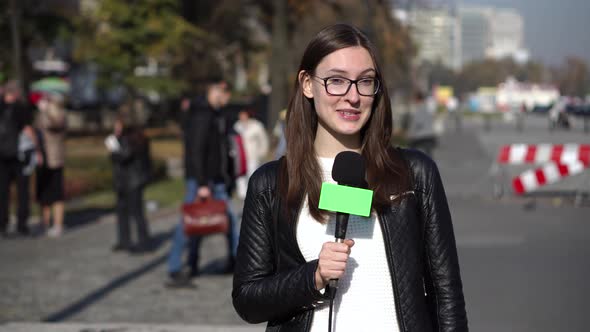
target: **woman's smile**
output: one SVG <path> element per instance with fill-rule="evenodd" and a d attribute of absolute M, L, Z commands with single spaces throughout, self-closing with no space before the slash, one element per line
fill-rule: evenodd
<path fill-rule="evenodd" d="M 337 110 L 337 112 L 341 119 L 345 120 L 346 121 L 356 122 L 360 120 L 361 118 L 361 111 L 357 110 L 347 109 L 340 109 L 342 110 Z"/>

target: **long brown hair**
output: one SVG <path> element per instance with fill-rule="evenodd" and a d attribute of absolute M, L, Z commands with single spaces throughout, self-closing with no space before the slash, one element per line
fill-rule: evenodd
<path fill-rule="evenodd" d="M 377 61 L 375 48 L 365 35 L 356 27 L 346 24 L 336 24 L 324 28 L 310 41 L 303 55 L 298 72 L 304 71 L 309 74 L 313 74 L 317 66 L 324 57 L 340 49 L 357 46 L 365 48 L 370 54 L 375 65 L 376 76 L 381 83 L 380 91 L 375 95 L 370 118 L 361 132 L 361 151 L 366 163 L 366 178 L 370 189 L 374 191 L 373 210 L 381 211 L 391 204 L 390 196 L 405 190 L 409 187 L 409 169 L 390 144 L 393 126 L 390 102 L 387 90 L 380 67 Z M 295 83 L 295 88 L 288 107 L 286 119 L 286 137 L 287 143 L 286 162 L 282 163 L 280 183 L 281 195 L 286 201 L 288 208 L 299 207 L 304 194 L 308 194 L 308 203 L 311 216 L 321 222 L 325 221 L 325 213 L 318 208 L 321 185 L 321 169 L 314 151 L 314 142 L 319 121 L 312 100 L 304 96 L 298 76 Z"/>

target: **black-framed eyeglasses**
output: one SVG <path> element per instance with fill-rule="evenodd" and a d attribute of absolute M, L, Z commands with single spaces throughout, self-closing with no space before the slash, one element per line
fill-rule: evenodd
<path fill-rule="evenodd" d="M 331 95 L 336 96 L 342 96 L 346 95 L 349 91 L 353 83 L 356 87 L 358 94 L 364 96 L 372 96 L 376 95 L 379 90 L 380 84 L 379 80 L 376 78 L 372 78 L 368 77 L 355 80 L 350 79 L 338 76 L 333 76 L 324 78 L 313 75 L 310 75 L 313 77 L 323 81 L 326 92 Z"/>

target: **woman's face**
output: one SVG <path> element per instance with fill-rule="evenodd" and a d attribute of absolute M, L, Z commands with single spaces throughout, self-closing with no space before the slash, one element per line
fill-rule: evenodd
<path fill-rule="evenodd" d="M 240 111 L 238 114 L 239 120 L 244 122 L 248 120 L 249 119 L 249 115 L 248 112 L 244 111 Z"/>
<path fill-rule="evenodd" d="M 337 135 L 358 135 L 367 122 L 371 114 L 374 96 L 364 96 L 359 94 L 356 86 L 352 84 L 345 95 L 337 96 L 327 93 L 324 83 L 320 78 L 343 78 L 353 80 L 368 78 L 376 78 L 376 70 L 372 59 L 369 53 L 365 48 L 357 46 L 341 49 L 330 54 L 323 58 L 316 68 L 314 76 L 301 74 L 303 92 L 306 97 L 313 98 L 315 109 L 318 116 L 318 130 L 324 130 Z"/>
<path fill-rule="evenodd" d="M 123 123 L 120 119 L 116 119 L 114 123 L 114 133 L 116 136 L 120 136 L 122 134 L 123 130 Z"/>

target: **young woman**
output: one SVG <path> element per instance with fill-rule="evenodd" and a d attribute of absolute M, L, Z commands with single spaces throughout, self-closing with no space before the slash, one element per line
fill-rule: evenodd
<path fill-rule="evenodd" d="M 338 23 L 320 31 L 310 43 L 304 53 L 287 115 L 287 152 L 285 158 L 263 166 L 251 176 L 244 207 L 240 240 L 234 277 L 233 304 L 241 317 L 252 324 L 268 321 L 267 331 L 328 331 L 329 323 L 338 331 L 467 331 L 467 319 L 451 218 L 438 170 L 433 161 L 419 151 L 390 148 L 392 121 L 389 99 L 374 47 L 363 33 L 353 26 Z M 333 243 L 335 215 L 318 209 L 321 182 L 333 182 L 330 175 L 335 155 L 343 151 L 355 151 L 362 155 L 366 164 L 366 180 L 373 193 L 372 215 L 367 218 L 351 216 L 346 239 L 343 243 Z M 340 279 L 334 303 L 334 320 L 328 323 L 328 293 L 326 289 L 330 279 Z"/>
<path fill-rule="evenodd" d="M 63 97 L 55 95 L 41 100 L 38 105 L 39 111 L 37 122 L 38 129 L 41 137 L 40 141 L 44 157 L 43 162 L 37 167 L 36 180 L 36 189 L 37 199 L 41 207 L 43 224 L 47 230 L 47 235 L 51 237 L 59 237 L 63 232 L 64 227 L 63 223 L 64 219 L 64 174 L 66 126 L 66 114 L 63 103 L 64 103 Z M 50 227 L 52 218 L 54 225 Z"/>
<path fill-rule="evenodd" d="M 108 137 L 105 142 L 110 152 L 113 165 L 113 178 L 114 186 L 117 196 L 116 208 L 117 218 L 117 243 L 113 246 L 112 251 L 128 251 L 143 252 L 151 249 L 151 242 L 148 222 L 145 217 L 143 209 L 144 205 L 143 192 L 150 179 L 151 169 L 149 142 L 137 120 L 133 112 L 122 112 L 115 121 L 113 135 Z M 137 244 L 133 246 L 131 236 L 131 223 L 129 219 L 133 219 L 137 229 Z"/>
<path fill-rule="evenodd" d="M 252 116 L 251 111 L 247 110 L 241 110 L 238 114 L 238 120 L 233 127 L 236 132 L 241 135 L 245 151 L 247 167 L 246 166 L 247 174 L 236 179 L 236 191 L 239 198 L 244 199 L 246 194 L 248 179 L 261 164 L 268 152 L 268 136 L 263 124 L 258 120 Z"/>

